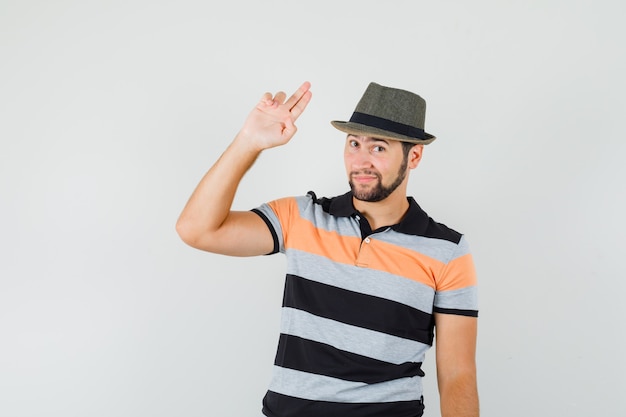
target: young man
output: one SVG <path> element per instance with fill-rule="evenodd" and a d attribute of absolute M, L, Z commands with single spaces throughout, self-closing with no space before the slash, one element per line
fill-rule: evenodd
<path fill-rule="evenodd" d="M 351 190 L 342 196 L 318 199 L 315 194 L 273 201 L 248 212 L 230 210 L 239 182 L 262 150 L 286 144 L 296 132 L 295 122 L 311 101 L 310 83 L 304 83 L 288 100 L 283 92 L 265 94 L 250 114 L 234 140 L 197 186 L 177 222 L 177 232 L 186 243 L 201 250 L 233 256 L 250 256 L 281 252 L 288 258 L 280 335 L 272 380 L 263 402 L 263 414 L 270 417 L 410 417 L 423 415 L 421 364 L 436 334 L 436 362 L 442 417 L 478 417 L 475 353 L 477 326 L 476 279 L 472 259 L 464 236 L 431 219 L 406 192 L 409 171 L 419 166 L 424 146 L 436 138 L 424 131 L 425 101 L 415 93 L 370 83 L 349 122 L 333 121 L 334 126 L 347 134 L 343 158 Z"/>

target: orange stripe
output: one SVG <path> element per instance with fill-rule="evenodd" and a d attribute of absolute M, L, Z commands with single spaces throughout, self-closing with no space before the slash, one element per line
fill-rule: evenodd
<path fill-rule="evenodd" d="M 342 236 L 335 231 L 329 231 L 317 228 L 310 222 L 299 218 L 292 226 L 291 232 L 285 242 L 286 247 L 325 257 L 334 262 L 345 264 L 354 265 L 358 254 L 361 241 L 360 237 L 355 237 Z"/>
<path fill-rule="evenodd" d="M 439 280 L 437 291 L 446 291 L 459 289 L 477 285 L 477 279 L 472 256 L 469 253 L 450 261 L 444 270 L 442 276 Z"/>
<path fill-rule="evenodd" d="M 368 258 L 367 267 L 375 270 L 386 271 L 392 274 L 400 276 L 419 282 L 432 288 L 436 288 L 435 278 L 445 265 L 441 262 L 435 259 L 409 249 L 386 242 L 371 238 L 370 243 L 363 245 L 362 256 Z"/>
<path fill-rule="evenodd" d="M 286 248 L 299 250 L 316 255 L 325 257 L 334 262 L 350 265 L 355 265 L 389 273 L 416 281 L 441 291 L 458 289 L 476 284 L 476 279 L 472 259 L 470 254 L 462 256 L 452 261 L 447 265 L 435 259 L 411 250 L 371 238 L 369 243 L 362 242 L 360 237 L 342 236 L 335 231 L 329 231 L 317 228 L 309 221 L 301 218 L 299 212 L 295 215 L 290 214 L 292 210 L 299 210 L 294 198 L 288 198 L 275 201 L 270 204 L 277 215 L 283 227 L 283 238 Z M 285 230 L 290 230 L 289 236 L 284 236 Z"/>

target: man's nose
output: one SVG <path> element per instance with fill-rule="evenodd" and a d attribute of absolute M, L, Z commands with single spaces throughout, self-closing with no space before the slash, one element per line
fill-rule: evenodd
<path fill-rule="evenodd" d="M 359 169 L 368 168 L 372 168 L 372 162 L 370 153 L 364 148 L 360 149 L 353 155 L 352 162 L 353 167 Z"/>

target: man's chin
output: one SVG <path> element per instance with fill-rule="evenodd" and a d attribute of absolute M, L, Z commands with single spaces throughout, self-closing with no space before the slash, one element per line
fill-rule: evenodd
<path fill-rule="evenodd" d="M 383 200 L 386 196 L 385 191 L 381 185 L 380 181 L 375 181 L 370 184 L 362 184 L 349 181 L 349 183 L 352 193 L 353 197 L 360 201 L 367 202 L 375 202 Z"/>
<path fill-rule="evenodd" d="M 382 200 L 380 193 L 376 190 L 357 190 L 353 187 L 352 191 L 353 197 L 360 201 L 367 202 L 376 202 Z"/>

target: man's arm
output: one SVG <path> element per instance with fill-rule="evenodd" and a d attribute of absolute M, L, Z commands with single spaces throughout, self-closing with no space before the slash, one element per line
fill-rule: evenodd
<path fill-rule="evenodd" d="M 436 345 L 436 356 L 438 383 L 440 397 L 441 417 L 479 417 L 479 408 L 475 360 L 477 331 L 477 318 L 450 314 L 435 313 Z"/>
<path fill-rule="evenodd" d="M 285 93 L 280 92 L 273 96 L 269 93 L 265 94 L 247 118 L 243 126 L 231 144 L 205 175 L 192 194 L 177 221 L 176 230 L 183 241 L 193 247 L 211 252 L 235 256 L 249 256 L 267 254 L 273 249 L 273 240 L 271 234 L 263 220 L 252 212 L 230 211 L 240 181 L 263 150 L 286 144 L 296 132 L 295 122 L 302 113 L 311 99 L 310 84 L 306 81 L 287 101 Z"/>

